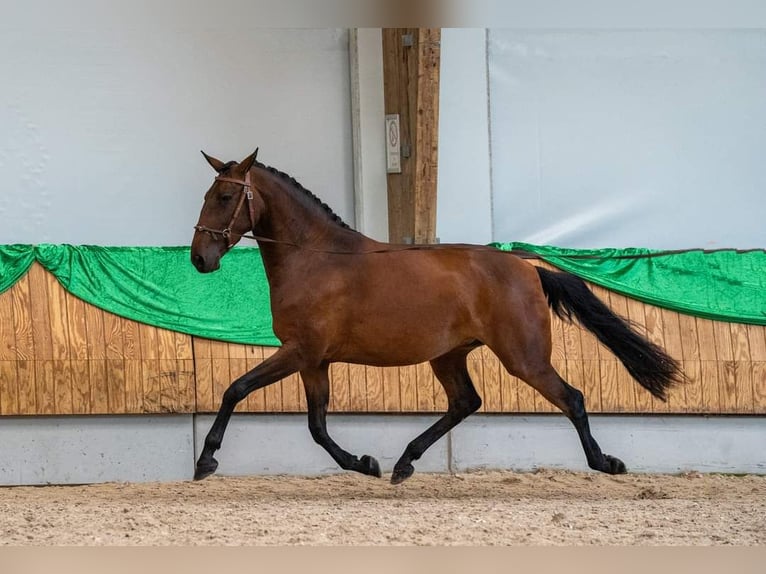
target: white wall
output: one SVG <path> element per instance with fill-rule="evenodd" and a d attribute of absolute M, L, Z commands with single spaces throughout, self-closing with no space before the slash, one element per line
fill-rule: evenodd
<path fill-rule="evenodd" d="M 353 225 L 354 220 L 348 39 L 347 30 L 258 30 L 258 8 L 243 0 L 231 0 L 210 4 L 181 1 L 99 3 L 75 0 L 65 3 L 4 3 L 0 27 L 0 79 L 0 243 L 89 243 L 109 245 L 188 245 L 204 194 L 214 175 L 199 153 L 200 149 L 226 160 L 241 159 L 260 146 L 259 159 L 291 174 Z"/>
<path fill-rule="evenodd" d="M 765 246 L 766 168 L 762 153 L 766 146 L 766 73 L 766 30 L 489 30 L 488 50 L 491 112 L 492 172 L 495 239 L 577 247 L 748 248 Z"/>
<path fill-rule="evenodd" d="M 761 103 L 766 89 L 766 30 L 718 29 L 633 30 L 617 27 L 583 30 L 564 25 L 550 31 L 542 20 L 524 30 L 484 30 L 444 29 L 442 43 L 440 133 L 437 232 L 443 242 L 522 241 L 576 247 L 642 246 L 660 248 L 764 247 L 766 231 L 762 221 L 766 208 L 766 164 L 761 157 L 766 145 L 766 109 Z"/>
<path fill-rule="evenodd" d="M 483 244 L 492 241 L 489 135 L 486 54 L 486 29 L 454 29 L 446 28 L 442 30 L 441 47 L 437 211 L 437 235 L 442 243 L 461 242 Z"/>
<path fill-rule="evenodd" d="M 368 236 L 381 241 L 388 241 L 388 206 L 384 117 L 385 113 L 383 72 L 382 33 L 381 28 L 360 28 L 351 31 L 350 52 L 351 68 L 352 123 L 354 138 L 354 161 L 356 229 Z"/>

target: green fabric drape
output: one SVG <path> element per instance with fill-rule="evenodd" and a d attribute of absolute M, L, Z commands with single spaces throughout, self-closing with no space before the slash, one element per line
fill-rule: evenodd
<path fill-rule="evenodd" d="M 189 247 L 114 247 L 58 245 L 42 244 L 35 246 L 26 246 L 26 251 L 11 245 L 0 248 L 0 285 L 12 284 L 10 272 L 20 267 L 29 259 L 27 266 L 35 259 L 58 279 L 65 289 L 87 302 L 112 313 L 144 323 L 197 336 L 239 343 L 275 346 L 280 344 L 272 332 L 269 292 L 259 250 L 252 248 L 235 248 L 222 259 L 220 269 L 214 273 L 201 275 L 190 263 Z"/>
<path fill-rule="evenodd" d="M 35 259 L 33 246 L 28 245 L 16 244 L 0 246 L 0 294 L 11 287 L 20 279 L 25 275 Z"/>
<path fill-rule="evenodd" d="M 705 318 L 724 321 L 766 325 L 766 252 L 762 250 L 737 251 L 733 250 L 666 252 L 637 248 L 615 249 L 571 249 L 518 243 L 496 243 L 491 245 L 506 251 L 519 250 L 534 253 L 553 265 L 594 283 L 628 296 L 654 305 Z"/>
<path fill-rule="evenodd" d="M 240 343 L 274 346 L 280 344 L 272 332 L 269 293 L 259 250 L 247 247 L 235 248 L 222 259 L 220 271 L 200 275 L 189 262 L 189 247 L 108 247 L 41 244 L 0 246 L 0 292 L 9 288 L 24 275 L 34 260 L 39 261 L 72 294 L 102 309 L 136 321 L 197 336 Z M 699 250 L 644 258 L 657 252 L 644 249 L 613 249 L 579 250 L 515 243 L 492 244 L 501 250 L 522 250 L 534 253 L 556 266 L 602 286 L 648 303 L 694 315 L 718 320 L 766 325 L 766 254 L 762 250 L 749 252 L 721 251 L 707 253 Z M 641 258 L 624 258 L 637 255 Z"/>

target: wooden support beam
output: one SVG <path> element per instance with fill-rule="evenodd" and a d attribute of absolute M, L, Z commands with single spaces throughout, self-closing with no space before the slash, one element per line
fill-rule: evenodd
<path fill-rule="evenodd" d="M 399 114 L 400 122 L 401 160 L 402 172 L 387 175 L 389 206 L 389 237 L 391 242 L 435 243 L 436 238 L 437 168 L 438 144 L 440 42 L 440 29 L 410 28 L 383 29 L 384 87 L 385 114 Z"/>

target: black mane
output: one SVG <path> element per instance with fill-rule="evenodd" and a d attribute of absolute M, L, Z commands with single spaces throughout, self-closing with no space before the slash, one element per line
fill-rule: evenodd
<path fill-rule="evenodd" d="M 333 222 L 346 229 L 354 230 L 325 203 L 313 193 L 304 187 L 291 176 L 275 168 L 256 161 L 255 166 L 266 170 L 270 173 L 289 183 L 295 188 L 301 191 L 305 196 L 309 198 L 325 211 L 330 217 Z"/>

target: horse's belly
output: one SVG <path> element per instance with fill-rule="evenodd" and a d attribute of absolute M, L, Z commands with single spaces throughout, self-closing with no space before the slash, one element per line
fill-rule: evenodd
<path fill-rule="evenodd" d="M 459 347 L 474 343 L 477 339 L 477 334 L 459 321 L 447 319 L 442 311 L 439 315 L 396 317 L 397 313 L 390 314 L 386 317 L 379 316 L 373 320 L 365 321 L 360 319 L 345 335 L 339 347 L 340 361 L 381 366 L 397 366 L 414 364 L 428 361 Z"/>

